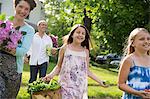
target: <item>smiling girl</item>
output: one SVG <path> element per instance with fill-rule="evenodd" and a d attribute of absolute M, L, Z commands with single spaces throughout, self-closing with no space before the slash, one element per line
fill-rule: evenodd
<path fill-rule="evenodd" d="M 89 33 L 85 26 L 81 25 L 82 24 L 78 24 L 73 27 L 68 36 L 67 43 L 67 44 L 63 46 L 60 50 L 59 55 L 58 62 L 56 66 L 52 72 L 42 79 L 49 82 L 55 75 L 59 74 L 59 82 L 61 86 L 61 89 L 62 99 L 87 99 L 87 85 L 88 83 L 87 78 L 88 76 L 94 80 L 99 83 L 99 85 L 103 87 L 107 87 L 108 86 L 104 84 L 102 80 L 98 79 L 89 69 L 89 42 L 90 38 Z"/>
<path fill-rule="evenodd" d="M 125 51 L 125 57 L 122 62 L 120 67 L 119 74 L 118 85 L 121 90 L 125 92 L 124 93 L 122 99 L 150 99 L 150 92 L 146 91 L 146 90 L 150 90 L 150 34 L 146 29 L 142 28 L 136 28 L 131 32 L 129 37 L 128 40 L 128 44 Z"/>

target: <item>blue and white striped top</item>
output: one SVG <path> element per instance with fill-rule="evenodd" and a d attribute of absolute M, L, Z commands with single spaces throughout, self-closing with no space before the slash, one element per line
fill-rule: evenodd
<path fill-rule="evenodd" d="M 140 91 L 141 90 L 150 89 L 150 67 L 144 66 L 139 66 L 135 65 L 134 61 L 133 64 L 133 65 L 130 69 L 130 70 L 127 81 L 126 83 L 131 87 L 136 90 Z M 142 99 L 141 97 L 137 96 L 134 95 L 126 92 L 124 92 L 122 99 Z"/>

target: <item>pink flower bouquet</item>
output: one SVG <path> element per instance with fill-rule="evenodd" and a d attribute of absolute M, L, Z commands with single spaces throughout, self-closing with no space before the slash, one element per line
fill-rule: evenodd
<path fill-rule="evenodd" d="M 26 32 L 20 31 L 19 30 L 19 26 L 18 28 L 14 28 L 12 22 L 8 20 L 6 21 L 0 21 L 0 49 L 8 49 L 6 50 L 14 49 L 19 45 L 17 44 L 21 43 L 21 40 L 22 36 L 26 34 Z"/>
<path fill-rule="evenodd" d="M 51 38 L 53 43 L 53 47 L 58 48 L 58 36 L 52 35 L 50 35 Z"/>

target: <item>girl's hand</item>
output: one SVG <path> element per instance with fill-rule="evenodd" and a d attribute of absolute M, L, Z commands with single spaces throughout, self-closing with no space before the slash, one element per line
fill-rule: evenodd
<path fill-rule="evenodd" d="M 100 84 L 101 86 L 105 88 L 109 87 L 109 85 L 107 85 L 105 81 L 101 81 Z"/>
<path fill-rule="evenodd" d="M 140 91 L 138 91 L 138 95 L 142 97 L 142 99 L 150 99 L 150 92 Z"/>
<path fill-rule="evenodd" d="M 147 92 L 150 92 L 150 89 L 146 89 L 143 91 Z"/>
<path fill-rule="evenodd" d="M 53 77 L 52 78 L 51 74 L 49 74 L 42 78 L 43 81 L 49 82 Z"/>

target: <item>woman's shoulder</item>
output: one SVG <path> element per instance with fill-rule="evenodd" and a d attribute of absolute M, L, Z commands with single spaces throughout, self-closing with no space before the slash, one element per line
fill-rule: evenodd
<path fill-rule="evenodd" d="M 35 30 L 32 26 L 25 22 L 26 29 L 27 28 L 34 30 Z"/>
<path fill-rule="evenodd" d="M 25 30 L 26 30 L 30 32 L 31 33 L 35 34 L 35 30 L 32 26 L 27 23 L 26 22 L 24 26 Z"/>
<path fill-rule="evenodd" d="M 44 35 L 47 39 L 52 41 L 51 37 L 45 33 Z"/>

